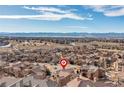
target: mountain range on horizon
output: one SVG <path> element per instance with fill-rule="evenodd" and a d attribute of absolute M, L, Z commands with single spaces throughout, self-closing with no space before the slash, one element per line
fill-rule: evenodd
<path fill-rule="evenodd" d="M 116 32 L 110 33 L 79 33 L 75 32 L 71 33 L 73 32 L 69 33 L 55 33 L 49 32 L 51 33 L 43 32 L 39 32 L 33 33 L 35 32 L 31 33 L 33 32 L 27 33 L 23 33 L 25 32 L 19 33 L 9 33 L 5 32 L 5 33 L 0 32 L 0 36 L 7 37 L 72 37 L 81 38 L 85 37 L 96 38 L 124 38 L 124 33 L 114 33 Z"/>

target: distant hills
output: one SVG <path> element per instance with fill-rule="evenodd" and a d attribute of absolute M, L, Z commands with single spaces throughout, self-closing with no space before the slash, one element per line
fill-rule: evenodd
<path fill-rule="evenodd" d="M 87 37 L 92 38 L 124 38 L 124 33 L 2 33 L 1 31 L 0 36 L 1 37 L 66 37 L 81 38 Z"/>

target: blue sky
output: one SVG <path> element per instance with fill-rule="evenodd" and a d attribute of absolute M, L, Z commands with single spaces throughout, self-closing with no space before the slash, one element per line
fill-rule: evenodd
<path fill-rule="evenodd" d="M 1 4 L 0 9 L 0 32 L 61 32 L 65 33 L 74 32 L 82 32 L 97 33 L 116 32 L 121 33 L 123 32 L 124 34 L 124 6 L 118 6 L 120 5 L 115 6 L 99 5 L 82 6 L 76 5 L 70 6 L 66 5 L 42 6 L 36 5 L 32 6 L 30 5 L 22 6 L 24 5 L 12 6 L 2 6 Z"/>

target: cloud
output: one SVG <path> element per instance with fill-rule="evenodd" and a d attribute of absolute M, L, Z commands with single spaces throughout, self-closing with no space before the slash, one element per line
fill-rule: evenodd
<path fill-rule="evenodd" d="M 39 12 L 39 14 L 37 15 L 0 15 L 0 19 L 23 19 L 38 20 L 45 20 L 54 21 L 58 21 L 63 19 L 67 19 L 80 20 L 92 20 L 94 19 L 90 16 L 81 16 L 76 13 L 73 12 L 78 10 L 74 9 L 64 9 L 52 7 L 44 7 L 46 6 L 42 7 L 31 7 L 25 6 L 22 8 L 29 10 L 31 10 Z"/>
<path fill-rule="evenodd" d="M 49 7 L 31 7 L 25 6 L 22 8 L 26 9 L 38 11 L 42 13 L 47 12 L 61 13 L 69 13 L 73 11 L 76 11 L 76 9 L 65 10 L 59 9 L 61 8 Z"/>
<path fill-rule="evenodd" d="M 0 16 L 0 19 L 25 19 L 38 20 L 45 20 L 56 21 L 61 20 L 66 18 L 70 19 L 81 20 L 92 20 L 92 18 L 81 17 L 74 14 L 69 13 L 71 14 L 65 14 L 59 15 L 61 14 L 46 13 L 47 14 L 39 15 L 4 15 Z"/>
<path fill-rule="evenodd" d="M 65 18 L 77 20 L 92 20 L 94 19 L 88 16 L 87 17 L 81 16 L 73 12 L 75 11 L 79 11 L 76 9 L 64 9 L 53 7 L 44 7 L 46 6 L 42 7 L 44 6 L 40 7 L 31 7 L 25 6 L 22 8 L 27 9 L 37 11 L 40 13 L 41 13 L 42 16 L 46 16 L 45 20 L 46 19 L 51 20 L 61 20 Z"/>
<path fill-rule="evenodd" d="M 106 16 L 113 17 L 120 16 L 124 16 L 124 6 L 118 5 L 112 5 L 114 6 L 110 5 L 109 6 L 107 5 L 92 5 L 94 6 L 90 5 L 92 6 L 86 6 L 86 8 L 91 9 L 96 12 L 100 12 L 104 14 Z"/>
<path fill-rule="evenodd" d="M 122 8 L 118 10 L 107 11 L 104 15 L 109 16 L 124 16 L 124 8 Z"/>

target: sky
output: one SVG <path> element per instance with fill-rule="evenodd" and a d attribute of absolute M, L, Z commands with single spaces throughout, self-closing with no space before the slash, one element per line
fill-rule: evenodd
<path fill-rule="evenodd" d="M 5 5 L 0 5 L 0 32 L 13 32 L 11 33 L 20 32 L 27 32 L 25 33 L 34 32 L 45 32 L 64 33 L 77 32 L 98 33 L 107 33 L 111 32 L 120 33 L 124 33 L 124 6 L 114 5 L 116 6 L 110 5 L 89 5 L 91 6 L 85 5 L 84 6 L 78 5 L 40 5 L 42 6 L 36 5 L 12 5 L 9 6 Z"/>

